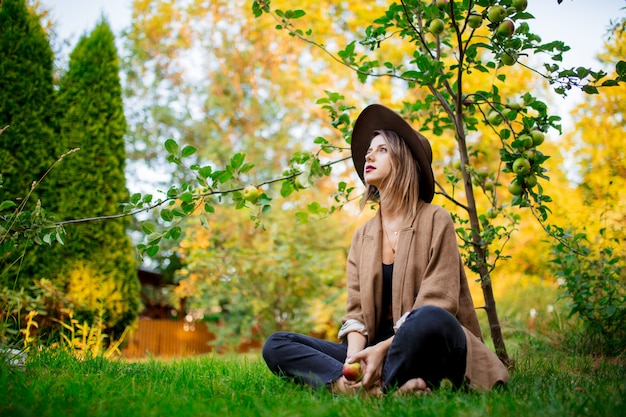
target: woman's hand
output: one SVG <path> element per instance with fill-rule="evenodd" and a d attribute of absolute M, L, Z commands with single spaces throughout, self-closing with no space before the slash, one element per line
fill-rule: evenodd
<path fill-rule="evenodd" d="M 363 370 L 363 378 L 359 384 L 366 389 L 368 389 L 377 384 L 379 385 L 382 374 L 384 360 L 389 346 L 385 341 L 373 346 L 368 347 L 353 355 L 347 358 L 347 362 L 360 362 Z"/>

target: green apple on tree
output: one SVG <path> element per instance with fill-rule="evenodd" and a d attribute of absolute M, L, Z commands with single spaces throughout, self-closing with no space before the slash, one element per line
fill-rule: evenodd
<path fill-rule="evenodd" d="M 489 113 L 487 119 L 490 125 L 496 126 L 499 125 L 502 121 L 502 117 L 499 112 L 498 112 L 494 110 Z"/>
<path fill-rule="evenodd" d="M 343 376 L 348 380 L 357 382 L 361 380 L 363 376 L 362 370 L 361 366 L 359 362 L 355 362 L 349 363 L 345 362 L 343 366 L 342 371 Z"/>
<path fill-rule="evenodd" d="M 507 12 L 505 8 L 501 6 L 497 5 L 490 7 L 487 13 L 487 18 L 493 23 L 498 23 L 505 19 L 507 16 Z"/>
<path fill-rule="evenodd" d="M 468 16 L 467 21 L 467 23 L 469 27 L 475 29 L 479 28 L 482 24 L 483 19 L 481 14 L 472 13 Z"/>
<path fill-rule="evenodd" d="M 530 134 L 532 138 L 534 147 L 535 146 L 539 146 L 544 142 L 545 138 L 545 137 L 544 133 L 538 130 L 532 130 Z"/>
<path fill-rule="evenodd" d="M 536 186 L 538 182 L 536 175 L 532 174 L 530 175 L 528 175 L 525 179 L 525 184 L 526 184 L 528 188 L 532 188 Z"/>
<path fill-rule="evenodd" d="M 255 204 L 258 199 L 260 193 L 258 188 L 256 186 L 252 185 L 248 185 L 242 190 L 242 193 L 244 200 Z"/>
<path fill-rule="evenodd" d="M 523 187 L 521 183 L 521 181 L 516 178 L 514 178 L 509 185 L 508 189 L 509 191 L 512 195 L 521 195 L 523 192 Z"/>
<path fill-rule="evenodd" d="M 429 26 L 429 31 L 435 35 L 439 35 L 440 34 L 444 31 L 445 25 L 443 20 L 441 19 L 433 19 Z"/>
<path fill-rule="evenodd" d="M 449 0 L 436 0 L 436 3 L 437 7 L 441 9 L 447 7 L 449 4 Z"/>
<path fill-rule="evenodd" d="M 518 115 L 518 111 L 509 109 L 510 110 L 506 110 L 506 116 L 508 120 L 512 121 L 516 119 Z"/>
<path fill-rule="evenodd" d="M 532 148 L 530 149 L 528 149 L 523 152 L 524 156 L 531 161 L 533 161 L 535 160 L 537 156 L 537 152 L 536 149 Z"/>
<path fill-rule="evenodd" d="M 523 134 L 518 137 L 518 139 L 524 148 L 531 148 L 533 145 L 533 139 L 531 135 L 527 134 Z"/>
<path fill-rule="evenodd" d="M 503 65 L 510 66 L 514 65 L 517 60 L 518 56 L 516 52 L 510 51 L 504 51 L 501 56 L 501 62 Z"/>
<path fill-rule="evenodd" d="M 513 172 L 519 176 L 523 176 L 527 175 L 530 171 L 531 165 L 529 161 L 524 157 L 518 157 L 513 163 L 512 168 Z"/>
<path fill-rule="evenodd" d="M 527 4 L 528 4 L 527 0 L 513 0 L 512 5 L 516 10 L 517 12 L 521 12 L 525 10 L 527 8 Z"/>

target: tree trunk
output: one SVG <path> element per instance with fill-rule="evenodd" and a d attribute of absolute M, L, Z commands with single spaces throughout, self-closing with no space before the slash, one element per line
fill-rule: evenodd
<path fill-rule="evenodd" d="M 469 161 L 467 147 L 464 134 L 460 131 L 457 135 L 457 140 L 461 159 L 464 187 L 467 199 L 469 216 L 472 233 L 472 242 L 473 250 L 477 257 L 478 261 L 478 267 L 484 299 L 484 308 L 487 314 L 491 338 L 494 344 L 496 353 L 501 361 L 508 367 L 512 367 L 513 364 L 507 352 L 502 332 L 497 313 L 495 300 L 489 272 L 487 266 L 487 261 L 485 252 L 481 244 L 481 239 L 480 234 L 481 228 L 477 213 L 476 204 L 473 187 L 470 175 L 466 168 Z"/>

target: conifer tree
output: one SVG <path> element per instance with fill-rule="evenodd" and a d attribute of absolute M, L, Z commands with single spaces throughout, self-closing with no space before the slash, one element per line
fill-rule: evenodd
<path fill-rule="evenodd" d="M 27 196 L 34 182 L 40 180 L 61 154 L 60 144 L 53 134 L 54 128 L 53 102 L 54 98 L 53 67 L 53 53 L 45 32 L 36 15 L 28 10 L 25 0 L 2 0 L 0 4 L 0 129 L 6 128 L 0 136 L 0 173 L 2 177 L 2 187 L 0 191 L 0 201 L 10 200 L 19 202 Z M 0 285 L 15 285 L 18 276 L 17 286 L 27 287 L 31 279 L 44 277 L 46 267 L 44 263 L 37 260 L 32 247 L 24 243 L 0 260 L 1 274 Z M 56 185 L 52 178 L 46 178 L 33 191 L 24 210 L 31 211 L 39 199 L 46 211 L 55 212 L 59 201 L 56 192 Z"/>
<path fill-rule="evenodd" d="M 80 148 L 64 165 L 60 180 L 62 200 L 60 211 L 65 219 L 91 218 L 121 213 L 120 204 L 129 200 L 125 176 L 125 161 L 126 157 L 124 137 L 126 127 L 119 74 L 119 63 L 114 36 L 108 23 L 103 19 L 89 35 L 81 38 L 70 56 L 69 69 L 61 78 L 59 91 L 60 135 L 67 149 Z M 82 306 L 84 314 L 97 315 L 99 306 L 104 306 L 106 325 L 119 332 L 135 318 L 139 308 L 139 286 L 133 249 L 126 231 L 126 221 L 120 219 L 68 225 L 66 243 L 63 247 L 61 276 L 67 278 L 68 291 Z"/>

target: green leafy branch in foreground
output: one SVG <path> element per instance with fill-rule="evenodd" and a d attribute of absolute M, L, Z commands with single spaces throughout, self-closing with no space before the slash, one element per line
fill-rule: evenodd
<path fill-rule="evenodd" d="M 8 200 L 0 203 L 0 258 L 4 259 L 9 252 L 19 247 L 25 249 L 32 244 L 50 244 L 55 240 L 62 244 L 66 225 L 110 220 L 142 214 L 154 210 L 158 211 L 160 222 L 143 221 L 141 226 L 146 239 L 136 247 L 140 255 L 156 256 L 162 239 L 178 240 L 182 233 L 182 222 L 190 215 L 200 213 L 203 223 L 207 223 L 217 204 L 232 204 L 235 209 L 249 208 L 257 210 L 249 216 L 257 227 L 262 227 L 262 216 L 271 209 L 272 198 L 265 190 L 270 184 L 281 183 L 280 194 L 284 198 L 295 192 L 311 187 L 316 180 L 331 174 L 333 165 L 343 162 L 350 157 L 342 157 L 323 163 L 319 155 L 343 150 L 322 137 L 313 140 L 319 149 L 315 152 L 303 150 L 292 155 L 289 166 L 278 177 L 256 184 L 246 184 L 246 176 L 255 166 L 245 161 L 245 153 L 236 153 L 224 167 L 216 168 L 210 165 L 186 164 L 186 160 L 198 151 L 194 146 L 180 146 L 173 138 L 164 142 L 168 162 L 177 165 L 192 174 L 190 179 L 180 184 L 171 185 L 162 198 L 157 198 L 151 193 L 134 193 L 129 201 L 122 203 L 122 213 L 93 217 L 55 221 L 38 202 L 34 211 L 25 211 L 24 207 L 32 191 L 63 158 L 79 149 L 74 149 L 61 156 L 42 178 L 35 182 L 31 190 L 18 206 L 14 201 Z M 297 212 L 298 221 L 305 223 L 312 218 L 320 218 L 330 214 L 356 198 L 353 193 L 354 189 L 341 180 L 333 196 L 334 204 L 327 208 L 316 202 L 309 204 L 306 212 Z M 344 97 L 335 93 L 327 92 L 327 97 L 318 101 L 333 119 L 332 125 L 346 137 L 351 123 L 347 112 L 352 109 L 339 103 Z"/>
<path fill-rule="evenodd" d="M 53 165 L 45 172 L 41 178 L 33 182 L 26 196 L 17 203 L 12 200 L 0 201 L 0 260 L 8 259 L 13 252 L 20 251 L 20 255 L 12 258 L 12 265 L 0 271 L 0 278 L 14 265 L 21 262 L 26 250 L 34 244 L 41 245 L 45 244 L 50 245 L 55 241 L 62 244 L 65 232 L 62 222 L 55 222 L 53 217 L 42 206 L 41 202 L 37 201 L 33 209 L 27 211 L 26 206 L 33 192 L 51 171 L 67 156 L 79 150 L 78 147 L 67 152 L 57 159 Z M 0 174 L 0 189 L 2 189 L 2 174 Z"/>

